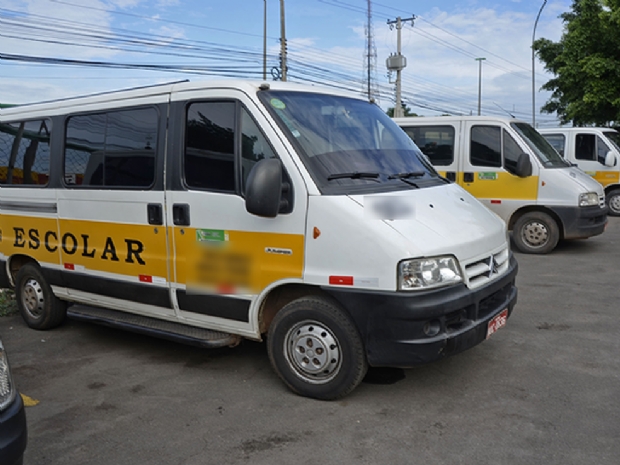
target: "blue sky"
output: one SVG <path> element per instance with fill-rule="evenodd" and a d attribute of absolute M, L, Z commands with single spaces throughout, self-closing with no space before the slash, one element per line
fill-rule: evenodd
<path fill-rule="evenodd" d="M 107 68 L 0 60 L 0 103 L 26 103 L 94 92 L 185 79 L 197 80 L 219 75 L 262 78 L 263 20 L 265 0 L 0 0 L 0 56 L 19 56 L 106 63 Z M 396 51 L 397 36 L 386 20 L 417 15 L 413 26 L 409 23 L 402 28 L 402 50 L 408 65 L 403 72 L 403 99 L 416 113 L 430 116 L 442 113 L 468 114 L 477 112 L 478 88 L 478 57 L 486 58 L 482 66 L 482 114 L 504 114 L 508 112 L 531 122 L 532 108 L 531 40 L 534 22 L 543 0 L 463 1 L 380 0 L 372 3 L 372 25 L 376 57 L 372 75 L 373 91 L 383 109 L 393 105 L 394 93 L 385 64 L 386 58 Z M 285 0 L 286 30 L 289 54 L 289 80 L 332 85 L 361 92 L 365 87 L 367 0 Z M 564 27 L 558 15 L 570 9 L 570 0 L 549 0 L 542 13 L 535 36 L 558 41 Z M 269 81 L 272 68 L 278 66 L 280 26 L 280 0 L 267 0 L 267 34 Z M 536 103 L 539 108 L 548 98 L 548 94 L 537 90 L 550 78 L 536 60 Z M 536 121 L 541 126 L 555 126 L 555 117 L 536 112 Z M 156 70 L 110 68 L 127 64 L 156 66 Z M 178 72 L 178 66 L 192 72 Z"/>

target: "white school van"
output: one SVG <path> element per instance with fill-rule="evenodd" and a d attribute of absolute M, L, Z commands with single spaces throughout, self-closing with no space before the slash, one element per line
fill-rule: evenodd
<path fill-rule="evenodd" d="M 416 143 L 442 175 L 460 185 L 502 218 L 513 233 L 513 239 L 517 248 L 526 253 L 549 253 L 555 248 L 559 240 L 585 238 L 601 234 L 607 222 L 604 192 L 602 186 L 561 158 L 543 137 L 526 122 L 507 117 L 423 117 L 394 119 Z"/>
<path fill-rule="evenodd" d="M 566 160 L 574 164 L 591 176 L 604 187 L 609 214 L 613 216 L 620 216 L 620 163 L 620 135 L 616 130 L 609 128 L 585 127 L 576 127 L 574 128 L 547 128 L 538 130 Z"/>
<path fill-rule="evenodd" d="M 375 104 L 340 92 L 290 84 L 217 81 L 206 83 L 180 83 L 122 91 L 7 109 L 0 114 L 0 283 L 15 288 L 19 307 L 28 326 L 44 330 L 58 325 L 67 316 L 209 347 L 234 346 L 243 338 L 266 341 L 274 370 L 294 392 L 323 400 L 345 396 L 362 380 L 368 366 L 410 367 L 463 351 L 484 340 L 505 324 L 515 305 L 517 264 L 510 251 L 504 223 L 458 186 L 441 178 L 413 143 Z"/>

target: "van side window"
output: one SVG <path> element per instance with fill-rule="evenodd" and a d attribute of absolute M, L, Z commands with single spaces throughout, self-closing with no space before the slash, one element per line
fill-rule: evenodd
<path fill-rule="evenodd" d="M 596 161 L 596 136 L 593 134 L 577 134 L 575 142 L 576 144 L 575 154 L 575 158 L 579 160 L 587 160 Z"/>
<path fill-rule="evenodd" d="M 446 166 L 451 164 L 454 160 L 454 141 L 455 131 L 452 126 L 442 126 L 403 127 L 403 128 L 424 154 L 428 156 L 434 166 Z"/>
<path fill-rule="evenodd" d="M 517 164 L 519 156 L 523 152 L 517 143 L 511 135 L 503 128 L 503 146 L 504 166 L 510 170 L 514 172 L 517 168 Z"/>
<path fill-rule="evenodd" d="M 262 133 L 254 121 L 245 109 L 241 109 L 242 151 L 242 172 L 243 190 L 245 193 L 245 186 L 248 175 L 255 164 L 262 159 L 275 158 L 275 154 Z"/>
<path fill-rule="evenodd" d="M 49 179 L 50 159 L 50 138 L 51 122 L 47 120 L 36 120 L 31 121 L 0 124 L 0 185 L 47 185 Z"/>
<path fill-rule="evenodd" d="M 158 111 L 152 108 L 117 111 L 106 113 L 73 116 L 68 119 L 66 133 L 64 175 L 65 183 L 70 186 L 88 186 L 146 188 L 153 184 L 155 177 L 155 164 L 158 124 Z"/>
<path fill-rule="evenodd" d="M 566 137 L 562 134 L 544 134 L 544 137 L 560 155 L 564 156 L 564 152 L 566 141 Z"/>
<path fill-rule="evenodd" d="M 596 160 L 603 164 L 605 163 L 605 159 L 606 155 L 611 149 L 603 139 L 597 135 L 596 138 Z"/>
<path fill-rule="evenodd" d="M 485 126 L 479 125 L 472 127 L 471 132 L 470 159 L 471 164 L 475 166 L 494 167 L 502 167 L 501 144 L 501 129 L 497 126 Z"/>
<path fill-rule="evenodd" d="M 185 180 L 187 187 L 231 192 L 235 192 L 235 157 L 234 153 L 235 145 L 235 110 L 236 104 L 232 102 L 201 102 L 191 104 L 188 108 L 186 130 L 184 161 L 184 170 Z"/>

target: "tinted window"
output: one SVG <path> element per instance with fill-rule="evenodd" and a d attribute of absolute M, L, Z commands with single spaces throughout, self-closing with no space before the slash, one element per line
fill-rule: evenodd
<path fill-rule="evenodd" d="M 47 120 L 37 120 L 33 121 L 0 124 L 0 184 L 17 185 L 47 185 L 49 177 L 50 157 L 50 138 L 51 122 Z"/>
<path fill-rule="evenodd" d="M 511 135 L 504 129 L 503 132 L 503 146 L 504 166 L 509 170 L 513 172 L 516 171 L 517 167 L 518 158 L 523 152 L 517 143 Z"/>
<path fill-rule="evenodd" d="M 589 160 L 593 161 L 596 160 L 596 156 L 595 151 L 596 143 L 595 134 L 578 134 L 576 137 L 576 146 L 575 155 L 576 159 L 581 160 Z"/>
<path fill-rule="evenodd" d="M 155 149 L 157 144 L 158 112 L 153 108 L 146 108 L 70 117 L 67 124 L 65 151 L 65 182 L 70 185 L 115 187 L 148 187 L 153 184 L 155 177 Z"/>
<path fill-rule="evenodd" d="M 471 137 L 470 158 L 471 164 L 475 166 L 492 167 L 502 167 L 501 146 L 501 131 L 500 127 L 494 126 L 474 126 L 471 130 Z"/>
<path fill-rule="evenodd" d="M 451 164 L 454 160 L 454 137 L 455 131 L 452 126 L 425 126 L 421 127 L 404 127 L 405 132 L 410 136 L 423 153 L 427 155 L 431 161 L 435 166 L 446 166 Z"/>
<path fill-rule="evenodd" d="M 187 116 L 184 167 L 185 180 L 188 187 L 234 192 L 235 188 L 235 167 L 234 163 L 235 135 L 235 102 L 209 102 L 192 104 L 188 107 Z"/>
<path fill-rule="evenodd" d="M 544 137 L 560 155 L 564 156 L 565 140 L 565 136 L 561 134 L 545 134 Z"/>
<path fill-rule="evenodd" d="M 602 164 L 604 164 L 606 155 L 611 149 L 605 142 L 602 138 L 597 135 L 596 138 L 596 159 Z"/>
<path fill-rule="evenodd" d="M 250 172 L 254 165 L 262 159 L 275 158 L 275 155 L 272 149 L 254 121 L 244 108 L 241 112 L 242 156 L 242 173 L 243 187 L 245 192 L 245 183 Z"/>

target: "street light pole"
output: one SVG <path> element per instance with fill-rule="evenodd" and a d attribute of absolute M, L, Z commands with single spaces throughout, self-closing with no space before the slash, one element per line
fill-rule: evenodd
<path fill-rule="evenodd" d="M 544 8 L 548 0 L 544 0 L 541 6 L 535 21 L 533 30 L 532 39 L 532 125 L 535 129 L 535 115 L 536 111 L 535 100 L 535 54 L 534 45 L 536 29 L 539 19 Z"/>
<path fill-rule="evenodd" d="M 280 20 L 281 24 L 281 81 L 287 81 L 287 49 L 286 44 L 285 21 L 285 15 L 284 0 L 280 0 L 280 10 L 281 16 Z"/>
<path fill-rule="evenodd" d="M 479 69 L 478 90 L 478 108 L 477 113 L 479 117 L 481 114 L 481 87 L 482 67 L 482 61 L 486 60 L 486 58 L 482 57 L 474 59 L 479 62 Z"/>
<path fill-rule="evenodd" d="M 263 41 L 263 80 L 267 80 L 267 0 L 264 0 L 264 19 L 263 24 L 264 28 Z"/>

